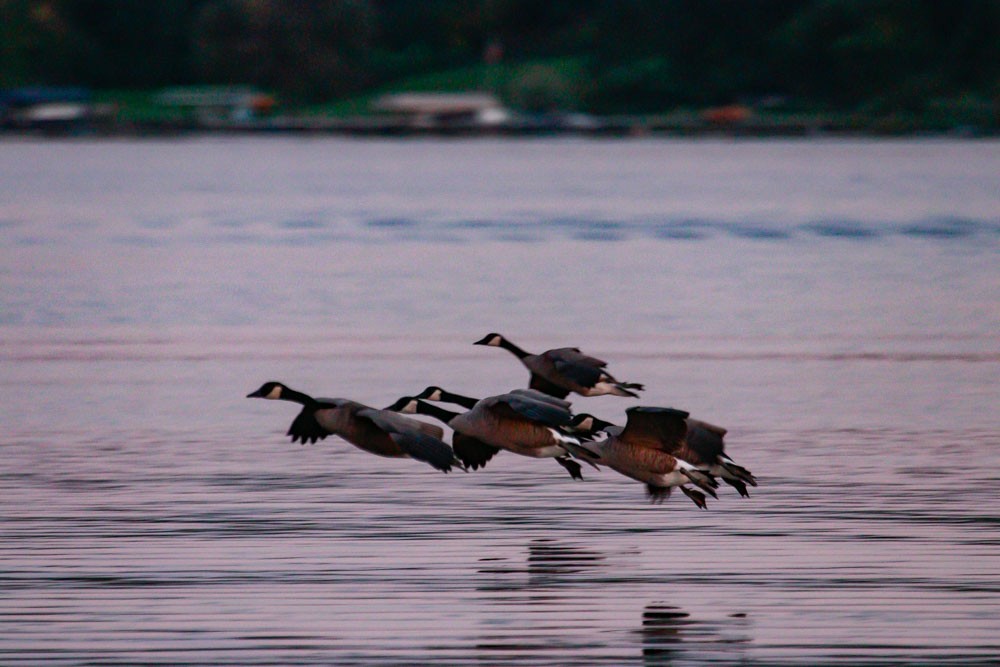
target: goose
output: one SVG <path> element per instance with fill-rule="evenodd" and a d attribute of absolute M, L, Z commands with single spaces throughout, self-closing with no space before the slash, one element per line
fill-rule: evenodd
<path fill-rule="evenodd" d="M 455 465 L 461 466 L 450 446 L 442 441 L 443 429 L 435 425 L 408 418 L 395 412 L 373 408 L 351 400 L 340 398 L 316 398 L 292 389 L 281 383 L 270 381 L 246 397 L 288 401 L 301 404 L 302 409 L 290 426 L 287 435 L 291 436 L 292 442 L 313 443 L 330 435 L 337 435 L 360 449 L 380 456 L 397 458 L 408 457 L 424 462 L 446 473 Z"/>
<path fill-rule="evenodd" d="M 475 470 L 485 465 L 501 449 L 476 438 L 455 431 L 452 441 L 452 445 L 457 457 L 469 468 Z M 469 410 L 475 407 L 479 399 L 447 391 L 437 386 L 429 386 L 412 398 L 406 396 L 387 409 L 403 409 L 412 399 L 421 399 L 429 401 L 453 403 Z M 570 403 L 535 390 L 527 389 L 515 389 L 507 394 L 524 396 L 527 400 L 541 401 L 552 404 L 559 410 L 569 410 Z M 412 407 L 421 413 L 435 418 L 447 424 L 460 413 L 419 403 Z M 575 463 L 566 459 L 558 459 L 561 464 L 569 463 L 569 472 L 574 475 Z"/>
<path fill-rule="evenodd" d="M 646 484 L 647 494 L 653 502 L 658 503 L 666 499 L 674 487 L 679 487 L 699 508 L 707 508 L 705 493 L 717 499 L 715 490 L 717 483 L 704 466 L 699 466 L 680 457 L 679 452 L 688 433 L 686 421 L 690 413 L 670 408 L 636 406 L 626 410 L 627 422 L 624 428 L 611 425 L 604 427 L 609 436 L 605 440 L 586 443 L 586 448 L 598 456 L 596 462 L 607 466 L 626 476 Z M 589 415 L 577 415 L 576 421 L 580 424 L 597 419 Z M 687 488 L 688 483 L 693 484 L 697 489 Z"/>
<path fill-rule="evenodd" d="M 449 397 L 459 404 L 475 401 L 465 412 L 450 411 L 415 397 L 401 397 L 390 409 L 407 414 L 423 414 L 442 421 L 454 430 L 453 443 L 457 457 L 470 467 L 481 467 L 501 450 L 535 458 L 553 458 L 568 471 L 573 479 L 582 479 L 581 466 L 569 456 L 581 455 L 588 461 L 595 456 L 580 447 L 580 441 L 563 430 L 572 420 L 568 402 L 548 396 L 534 390 L 518 390 L 478 400 L 472 399 L 431 387 L 429 394 Z"/>
<path fill-rule="evenodd" d="M 437 386 L 429 386 L 413 398 L 429 401 L 453 403 L 469 409 L 475 406 L 479 399 L 466 396 L 447 391 Z M 602 429 L 596 424 L 611 427 L 612 423 L 599 420 L 591 415 L 582 415 L 578 417 L 587 417 L 591 420 L 581 427 L 581 420 L 576 417 L 572 418 L 570 424 L 560 428 L 581 440 L 593 440 Z M 513 389 L 508 394 L 525 396 L 531 399 L 549 402 L 561 408 L 569 409 L 571 404 L 566 401 L 533 389 Z"/>
<path fill-rule="evenodd" d="M 458 431 L 454 431 L 452 437 L 452 447 L 456 456 L 466 468 L 474 471 L 484 467 L 500 450 L 500 448 Z M 462 413 L 448 410 L 428 403 L 418 397 L 411 397 L 407 396 L 400 399 L 385 409 L 408 414 L 421 414 L 432 417 L 446 424 L 450 425 L 454 418 Z"/>
<path fill-rule="evenodd" d="M 539 354 L 528 353 L 498 333 L 490 333 L 473 344 L 503 348 L 514 354 L 531 373 L 529 387 L 559 398 L 565 398 L 571 391 L 583 396 L 611 395 L 638 398 L 634 390 L 644 390 L 643 384 L 619 382 L 605 370 L 606 362 L 584 354 L 577 348 L 555 348 Z"/>
<path fill-rule="evenodd" d="M 749 497 L 747 485 L 757 487 L 757 480 L 748 469 L 737 464 L 724 452 L 724 437 L 727 432 L 725 428 L 688 417 L 685 418 L 686 432 L 684 438 L 676 444 L 676 448 L 671 453 L 692 464 L 705 467 L 707 472 L 713 476 L 718 477 L 736 489 L 742 497 Z M 597 433 L 602 431 L 610 435 L 619 435 L 622 431 L 622 427 L 582 412 L 574 417 L 570 430 L 581 439 L 591 438 Z"/>

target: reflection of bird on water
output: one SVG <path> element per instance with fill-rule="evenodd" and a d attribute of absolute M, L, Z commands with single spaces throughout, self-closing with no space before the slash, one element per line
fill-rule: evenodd
<path fill-rule="evenodd" d="M 737 620 L 718 623 L 699 621 L 692 618 L 689 613 L 678 607 L 659 603 L 650 603 L 643 611 L 640 632 L 642 639 L 642 650 L 644 665 L 669 665 L 681 658 L 687 658 L 684 664 L 737 664 L 743 661 L 742 648 L 749 640 L 746 636 L 730 634 L 732 630 L 726 626 L 733 622 L 739 631 L 741 623 Z M 746 618 L 743 612 L 729 615 L 732 620 Z"/>
<path fill-rule="evenodd" d="M 664 663 L 670 660 L 677 651 L 677 645 L 684 641 L 682 634 L 683 628 L 691 623 L 689 614 L 677 607 L 655 603 L 646 606 L 643 612 L 641 629 L 643 646 L 643 655 L 647 660 L 651 658 L 662 658 Z"/>
<path fill-rule="evenodd" d="M 535 577 L 547 577 L 562 576 L 592 569 L 605 560 L 605 556 L 599 552 L 575 546 L 549 539 L 540 538 L 531 541 L 528 546 L 527 564 L 529 575 Z"/>
<path fill-rule="evenodd" d="M 510 562 L 506 558 L 486 557 L 480 559 L 479 575 L 486 575 L 480 578 L 478 589 L 483 590 L 525 590 L 562 584 L 575 581 L 573 575 L 594 570 L 605 565 L 607 557 L 604 553 L 562 541 L 546 538 L 535 538 L 527 546 L 527 555 L 523 564 Z"/>

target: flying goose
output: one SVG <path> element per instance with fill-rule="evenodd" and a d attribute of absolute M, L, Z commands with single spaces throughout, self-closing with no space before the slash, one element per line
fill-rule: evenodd
<path fill-rule="evenodd" d="M 538 354 L 531 354 L 520 348 L 498 333 L 491 333 L 473 344 L 503 348 L 514 354 L 531 373 L 529 387 L 559 398 L 564 398 L 571 392 L 586 396 L 612 395 L 638 398 L 634 390 L 644 390 L 643 384 L 619 382 L 605 370 L 606 362 L 584 354 L 577 348 L 557 348 Z"/>
<path fill-rule="evenodd" d="M 476 438 L 454 430 L 452 437 L 452 447 L 456 456 L 464 465 L 468 469 L 476 470 L 483 468 L 501 449 Z M 461 414 L 427 403 L 418 397 L 411 397 L 407 396 L 400 399 L 385 409 L 403 413 L 428 415 L 444 423 L 450 425 L 453 419 Z"/>
<path fill-rule="evenodd" d="M 484 466 L 501 449 L 475 438 L 456 432 L 451 442 L 457 457 L 469 468 L 475 470 Z M 469 410 L 475 407 L 479 399 L 454 393 L 437 386 L 429 386 L 412 398 L 406 396 L 387 409 L 404 409 L 413 398 L 431 401 L 453 403 Z M 562 400 L 532 389 L 515 389 L 507 394 L 514 396 L 520 395 L 528 401 L 539 401 L 553 405 L 558 411 L 568 411 L 571 405 L 568 401 Z M 411 407 L 419 413 L 431 416 L 447 424 L 460 413 L 425 404 L 418 403 Z M 579 466 L 567 459 L 556 459 L 564 466 L 568 464 L 567 468 L 574 477 L 579 473 Z"/>
<path fill-rule="evenodd" d="M 444 431 L 440 427 L 405 417 L 395 412 L 373 408 L 357 402 L 341 398 L 315 398 L 290 388 L 279 382 L 267 382 L 246 397 L 296 402 L 303 406 L 287 432 L 293 442 L 313 443 L 330 435 L 336 435 L 365 451 L 384 457 L 408 457 L 425 462 L 437 469 L 446 472 L 459 463 L 450 446 L 441 440 Z"/>
<path fill-rule="evenodd" d="M 582 456 L 589 462 L 593 455 L 581 447 L 578 439 L 567 434 L 562 428 L 570 424 L 572 417 L 568 402 L 553 398 L 532 390 L 516 390 L 502 395 L 492 396 L 477 401 L 465 412 L 453 412 L 414 397 L 402 397 L 390 408 L 404 413 L 429 415 L 445 423 L 454 430 L 453 445 L 457 456 L 471 468 L 482 466 L 501 449 L 533 458 L 554 458 L 576 479 L 582 479 L 581 466 L 570 455 Z M 475 400 L 431 387 L 429 394 L 454 398 L 460 404 Z"/>
<path fill-rule="evenodd" d="M 626 476 L 646 484 L 647 494 L 653 502 L 661 502 L 669 496 L 673 487 L 678 487 L 700 508 L 706 508 L 706 493 L 717 499 L 717 483 L 704 467 L 683 459 L 678 453 L 688 433 L 687 420 L 689 413 L 670 408 L 650 407 L 632 407 L 625 411 L 628 417 L 626 427 L 607 426 L 608 439 L 586 443 L 586 448 L 599 456 L 597 463 L 606 465 Z M 596 419 L 589 415 L 578 415 L 577 420 L 582 424 Z M 697 489 L 687 488 L 688 483 L 693 484 Z"/>
<path fill-rule="evenodd" d="M 686 432 L 683 438 L 675 443 L 674 449 L 668 451 L 683 460 L 700 467 L 704 467 L 709 474 L 722 479 L 737 490 L 742 497 L 750 497 L 746 485 L 757 486 L 757 481 L 749 470 L 735 463 L 724 451 L 724 437 L 727 432 L 724 428 L 699 420 L 685 417 Z M 582 438 L 592 437 L 597 433 L 602 431 L 610 435 L 619 435 L 624 428 L 582 412 L 574 417 L 571 427 L 573 433 Z"/>

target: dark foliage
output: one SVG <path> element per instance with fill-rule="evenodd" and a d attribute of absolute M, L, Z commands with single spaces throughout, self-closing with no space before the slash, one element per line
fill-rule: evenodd
<path fill-rule="evenodd" d="M 488 59 L 522 63 L 567 59 L 584 64 L 577 82 L 557 81 L 563 89 L 573 88 L 573 103 L 585 109 L 606 112 L 643 112 L 780 97 L 814 107 L 887 111 L 920 111 L 938 99 L 971 100 L 996 110 L 1000 94 L 1000 0 L 757 0 L 554 0 L 541 3 L 529 0 L 161 0 L 0 0 L 0 85 L 78 84 L 104 88 L 147 88 L 186 83 L 252 83 L 277 92 L 286 101 L 334 100 L 418 74 L 479 64 Z"/>

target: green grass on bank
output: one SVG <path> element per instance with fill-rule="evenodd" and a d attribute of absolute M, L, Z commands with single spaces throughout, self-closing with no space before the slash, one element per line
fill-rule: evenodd
<path fill-rule="evenodd" d="M 587 82 L 583 58 L 564 58 L 516 63 L 481 64 L 411 77 L 351 98 L 303 107 L 297 111 L 311 116 L 346 117 L 370 114 L 375 100 L 386 94 L 406 92 L 457 92 L 480 91 L 493 93 L 505 103 L 517 108 L 523 108 L 525 102 L 546 102 L 545 95 L 551 96 L 553 102 L 562 102 L 568 108 L 576 108 Z"/>
<path fill-rule="evenodd" d="M 373 102 L 382 95 L 401 92 L 451 92 L 484 91 L 494 93 L 506 104 L 515 109 L 552 108 L 578 111 L 591 83 L 584 58 L 562 58 L 516 63 L 481 64 L 411 77 L 346 99 L 304 106 L 294 106 L 275 96 L 278 102 L 274 114 L 337 118 L 358 117 L 374 114 Z M 1000 102 L 967 96 L 955 99 L 925 99 L 915 108 L 901 111 L 875 99 L 859 109 L 834 111 L 795 104 L 795 108 L 755 109 L 752 125 L 764 130 L 769 126 L 794 126 L 838 129 L 846 131 L 886 133 L 945 132 L 953 131 L 994 132 L 1000 127 Z M 118 121 L 140 123 L 169 123 L 191 118 L 191 112 L 156 104 L 155 97 L 159 91 L 107 90 L 95 93 L 95 102 L 115 105 Z M 633 115 L 628 118 L 656 129 L 682 129 L 699 125 L 701 109 L 679 107 L 652 114 Z"/>

